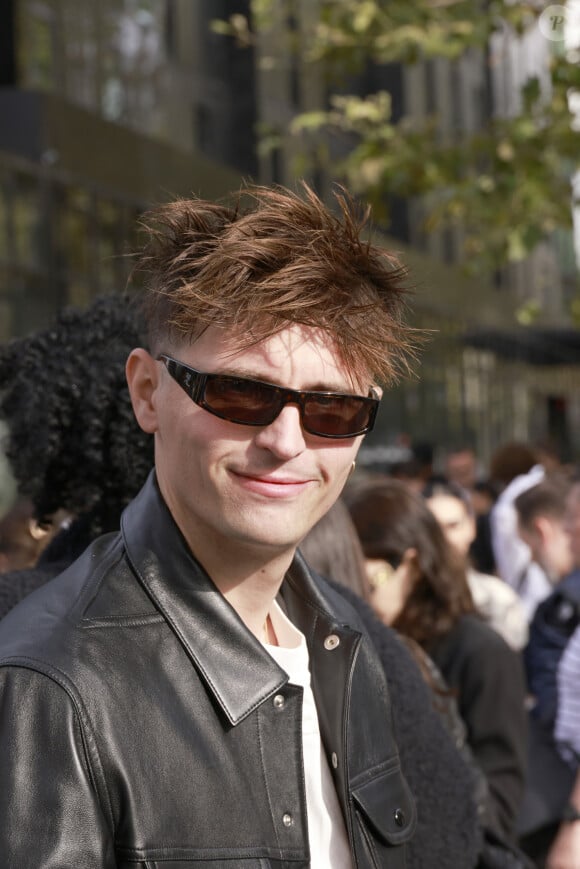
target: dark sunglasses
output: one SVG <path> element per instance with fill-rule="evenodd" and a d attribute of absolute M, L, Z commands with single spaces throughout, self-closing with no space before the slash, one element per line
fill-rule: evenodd
<path fill-rule="evenodd" d="M 228 375 L 202 373 L 164 354 L 160 354 L 157 359 L 165 364 L 169 373 L 195 403 L 209 412 L 221 418 L 237 424 L 257 426 L 266 426 L 272 423 L 287 404 L 299 405 L 302 428 L 307 432 L 321 437 L 338 439 L 355 437 L 371 430 L 374 424 L 379 401 L 372 389 L 370 397 L 330 392 L 298 391 L 247 378 Z"/>

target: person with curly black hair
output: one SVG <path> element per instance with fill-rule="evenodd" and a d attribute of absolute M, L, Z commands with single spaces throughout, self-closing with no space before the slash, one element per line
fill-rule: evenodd
<path fill-rule="evenodd" d="M 58 512 L 72 518 L 44 551 L 36 569 L 3 575 L 0 584 L 0 618 L 17 603 L 19 599 L 68 565 L 97 535 L 118 529 L 121 512 L 141 488 L 153 464 L 153 439 L 138 426 L 133 413 L 125 375 L 125 363 L 130 350 L 143 342 L 138 302 L 126 293 L 99 296 L 86 309 L 67 307 L 59 312 L 50 326 L 0 347 L 0 416 L 9 430 L 3 446 L 21 495 L 29 498 L 34 506 L 34 517 L 39 524 L 47 526 Z"/>

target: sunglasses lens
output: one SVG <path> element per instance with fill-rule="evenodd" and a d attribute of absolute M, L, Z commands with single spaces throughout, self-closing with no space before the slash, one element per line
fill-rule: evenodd
<path fill-rule="evenodd" d="M 305 400 L 303 425 L 311 433 L 334 437 L 348 437 L 363 432 L 369 424 L 371 412 L 373 405 L 355 396 L 316 396 Z"/>
<path fill-rule="evenodd" d="M 193 399 L 207 410 L 222 418 L 234 423 L 258 426 L 269 425 L 275 420 L 287 403 L 300 405 L 302 426 L 308 433 L 331 438 L 345 438 L 357 436 L 372 428 L 377 402 L 356 396 L 302 392 L 296 392 L 247 378 L 215 374 L 202 374 L 174 360 L 169 359 L 168 369 Z M 202 396 L 196 397 L 195 392 L 196 377 L 204 379 Z M 193 388 L 182 374 L 182 370 L 194 377 Z"/>
<path fill-rule="evenodd" d="M 208 377 L 204 397 L 204 405 L 209 409 L 225 419 L 242 424 L 263 425 L 270 424 L 275 418 L 280 408 L 277 399 L 277 388 L 251 380 L 220 375 Z"/>

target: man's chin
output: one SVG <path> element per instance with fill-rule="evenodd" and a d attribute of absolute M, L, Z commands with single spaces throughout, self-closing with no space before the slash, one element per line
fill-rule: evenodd
<path fill-rule="evenodd" d="M 303 528 L 292 530 L 287 526 L 277 529 L 270 526 L 251 529 L 239 529 L 236 537 L 239 544 L 259 551 L 266 552 L 274 556 L 281 555 L 292 552 L 298 547 L 299 543 L 308 532 L 308 529 Z"/>

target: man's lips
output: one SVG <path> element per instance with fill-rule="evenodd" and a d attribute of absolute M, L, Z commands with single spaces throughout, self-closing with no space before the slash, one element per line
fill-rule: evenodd
<path fill-rule="evenodd" d="M 232 473 L 239 483 L 245 490 L 264 495 L 268 497 L 278 498 L 291 497 L 301 493 L 313 482 L 312 478 L 297 477 L 285 475 L 254 474 L 245 472 L 239 472 L 233 471 Z"/>

